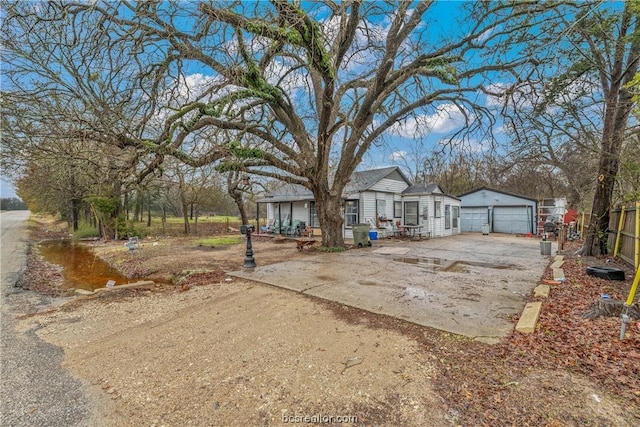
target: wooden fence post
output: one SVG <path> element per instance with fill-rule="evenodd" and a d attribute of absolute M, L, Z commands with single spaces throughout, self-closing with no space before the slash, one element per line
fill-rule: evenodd
<path fill-rule="evenodd" d="M 614 252 L 612 256 L 617 257 L 621 243 L 622 230 L 624 226 L 625 222 L 625 207 L 624 204 L 621 208 L 618 224 L 618 226 L 616 232 L 616 237 L 614 243 Z"/>
<path fill-rule="evenodd" d="M 633 232 L 636 243 L 634 253 L 634 261 L 633 265 L 637 270 L 640 265 L 640 202 L 636 202 L 636 228 L 634 232 Z"/>

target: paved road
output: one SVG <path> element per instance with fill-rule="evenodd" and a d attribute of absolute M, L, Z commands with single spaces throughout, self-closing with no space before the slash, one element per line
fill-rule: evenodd
<path fill-rule="evenodd" d="M 49 298 L 37 295 L 14 286 L 26 262 L 26 221 L 29 216 L 29 211 L 12 211 L 0 213 L 1 244 L 0 335 L 0 426 L 11 426 L 95 426 L 100 425 L 91 417 L 91 402 L 85 391 L 87 386 L 71 376 L 62 366 L 63 350 L 43 341 L 36 334 L 37 326 L 23 332 L 15 331 L 16 315 L 45 309 L 51 302 Z"/>

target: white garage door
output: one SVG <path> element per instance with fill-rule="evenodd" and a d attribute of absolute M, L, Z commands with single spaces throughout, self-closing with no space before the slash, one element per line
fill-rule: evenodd
<path fill-rule="evenodd" d="M 461 207 L 461 230 L 464 232 L 482 232 L 482 224 L 488 224 L 488 207 Z"/>
<path fill-rule="evenodd" d="M 493 213 L 493 231 L 497 232 L 515 234 L 525 234 L 531 232 L 532 217 L 531 217 L 530 208 L 525 206 L 517 207 L 501 207 L 495 206 Z"/>

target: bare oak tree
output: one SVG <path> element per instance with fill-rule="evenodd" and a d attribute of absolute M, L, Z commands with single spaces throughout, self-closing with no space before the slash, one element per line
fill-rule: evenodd
<path fill-rule="evenodd" d="M 125 92 L 114 99 L 136 99 L 138 112 L 126 101 L 119 110 L 112 102 L 90 103 L 89 114 L 117 119 L 111 127 L 102 120 L 80 120 L 82 129 L 93 138 L 123 147 L 134 147 L 139 155 L 151 158 L 141 176 L 159 167 L 167 155 L 194 166 L 220 161 L 222 171 L 242 171 L 304 186 L 314 192 L 324 246 L 343 246 L 341 207 L 344 187 L 372 145 L 382 142 L 394 128 L 408 121 L 420 122 L 444 106 L 464 116 L 464 132 L 471 132 L 485 122 L 494 124 L 479 92 L 501 73 L 511 80 L 532 59 L 527 47 L 540 20 L 545 21 L 550 4 L 502 2 L 473 2 L 457 4 L 455 20 L 440 21 L 442 3 L 430 1 L 412 2 L 241 2 L 104 2 L 47 4 L 50 18 L 44 22 L 82 46 L 81 55 L 107 59 L 98 64 L 94 59 L 76 75 L 78 87 L 100 91 L 92 82 L 111 81 L 106 76 L 119 76 L 119 69 L 136 72 L 121 83 Z M 73 93 L 72 85 L 60 81 L 66 93 Z M 84 92 L 77 95 L 95 100 L 94 94 Z M 109 105 L 109 114 L 102 114 L 102 106 Z M 15 13 L 12 17 L 20 22 L 23 17 Z M 127 63 L 112 61 L 127 57 Z M 40 66 L 51 68 L 42 60 Z M 12 49 L 19 49 L 15 40 Z"/>
<path fill-rule="evenodd" d="M 586 175 L 595 191 L 591 212 L 591 220 L 582 252 L 587 255 L 597 255 L 606 251 L 610 213 L 614 200 L 616 181 L 619 175 L 622 153 L 626 144 L 637 144 L 637 127 L 630 125 L 630 117 L 635 104 L 628 86 L 637 72 L 640 60 L 640 2 L 635 0 L 617 4 L 603 4 L 599 2 L 570 2 L 555 11 L 558 19 L 553 26 L 545 26 L 541 29 L 548 35 L 544 43 L 534 48 L 536 59 L 545 65 L 515 85 L 501 90 L 501 95 L 506 102 L 505 116 L 509 119 L 508 126 L 515 138 L 511 147 L 546 160 L 552 165 L 564 170 L 568 177 L 585 189 L 584 180 Z M 576 168 L 577 164 L 591 165 L 594 161 L 598 164 L 593 168 Z M 574 160 L 578 151 L 584 155 L 578 163 Z"/>

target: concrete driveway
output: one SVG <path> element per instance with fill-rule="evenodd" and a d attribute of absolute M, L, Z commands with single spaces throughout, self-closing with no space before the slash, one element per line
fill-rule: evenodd
<path fill-rule="evenodd" d="M 549 257 L 540 255 L 539 239 L 496 234 L 486 236 L 476 233 L 437 239 L 418 241 L 378 240 L 371 248 L 349 250 L 343 253 L 331 253 L 255 268 L 255 271 L 236 271 L 229 275 L 283 288 L 337 302 L 369 311 L 392 316 L 422 325 L 489 342 L 495 342 L 510 333 L 514 326 L 511 316 L 521 312 L 525 304 L 524 298 L 536 285 L 549 261 Z M 256 263 L 260 264 L 260 253 L 255 253 Z"/>

